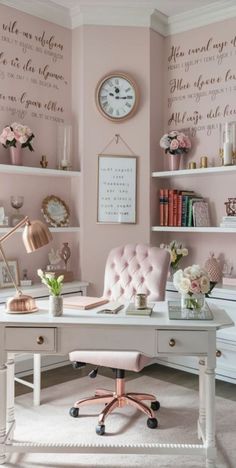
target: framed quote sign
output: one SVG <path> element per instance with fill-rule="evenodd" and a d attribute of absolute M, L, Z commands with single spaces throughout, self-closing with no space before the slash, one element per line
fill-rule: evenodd
<path fill-rule="evenodd" d="M 137 157 L 135 156 L 98 155 L 98 208 L 97 221 L 103 223 L 136 223 L 136 185 Z"/>

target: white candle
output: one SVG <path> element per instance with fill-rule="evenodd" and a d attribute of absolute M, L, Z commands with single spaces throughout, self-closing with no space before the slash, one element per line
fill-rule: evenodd
<path fill-rule="evenodd" d="M 229 130 L 229 126 L 227 122 L 226 121 L 225 128 L 225 133 L 224 152 L 224 165 L 231 165 L 232 163 L 232 155 L 233 149 L 232 144 L 230 140 Z"/>
<path fill-rule="evenodd" d="M 68 161 L 66 159 L 62 159 L 61 162 L 61 166 L 63 167 L 67 167 L 68 165 Z"/>

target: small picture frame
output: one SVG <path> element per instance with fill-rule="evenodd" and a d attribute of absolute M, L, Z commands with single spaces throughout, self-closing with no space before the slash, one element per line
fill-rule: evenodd
<path fill-rule="evenodd" d="M 101 154 L 98 158 L 98 193 L 97 216 L 97 223 L 107 223 L 111 224 L 116 223 L 123 223 L 136 224 L 136 194 L 137 172 L 137 156 L 131 156 L 109 155 Z"/>
<path fill-rule="evenodd" d="M 8 273 L 7 268 L 4 261 L 0 261 L 0 288 L 6 288 L 14 286 L 13 282 Z M 13 277 L 17 286 L 19 285 L 19 273 L 18 264 L 17 260 L 8 260 L 8 264 Z"/>

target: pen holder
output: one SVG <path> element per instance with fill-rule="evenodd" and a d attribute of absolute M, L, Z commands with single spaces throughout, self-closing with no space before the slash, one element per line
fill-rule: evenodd
<path fill-rule="evenodd" d="M 135 295 L 135 308 L 138 309 L 145 309 L 147 306 L 147 294 L 141 293 L 139 293 Z"/>

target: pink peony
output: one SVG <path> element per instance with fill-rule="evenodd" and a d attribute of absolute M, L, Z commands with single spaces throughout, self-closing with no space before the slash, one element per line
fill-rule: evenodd
<path fill-rule="evenodd" d="M 191 287 L 190 285 L 191 292 L 197 294 L 201 292 L 201 289 L 199 281 L 195 280 L 191 281 Z"/>
<path fill-rule="evenodd" d="M 171 150 L 175 150 L 175 149 L 179 148 L 179 143 L 177 139 L 173 139 L 170 144 L 170 148 Z"/>

